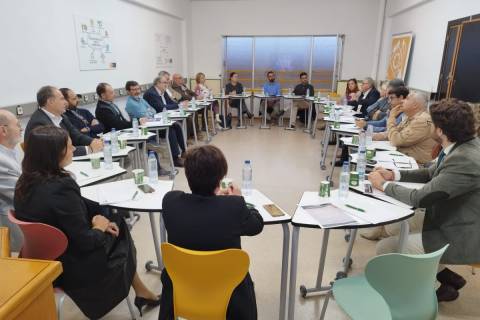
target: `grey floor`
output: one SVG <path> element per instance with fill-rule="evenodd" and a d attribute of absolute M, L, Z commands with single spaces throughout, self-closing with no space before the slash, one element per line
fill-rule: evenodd
<path fill-rule="evenodd" d="M 319 182 L 326 177 L 326 171 L 320 170 L 320 139 L 322 132 L 318 131 L 317 138 L 312 139 L 300 129 L 293 131 L 286 131 L 282 128 L 274 127 L 270 130 L 259 130 L 258 125 L 244 130 L 232 130 L 219 133 L 211 143 L 221 148 L 227 157 L 229 168 L 228 176 L 238 183 L 241 179 L 242 162 L 246 159 L 252 160 L 254 187 L 260 190 L 287 212 L 292 214 L 303 192 L 318 190 Z M 255 283 L 259 319 L 278 319 L 281 260 L 282 231 L 280 226 L 267 226 L 259 236 L 242 238 L 242 247 L 249 253 L 251 260 L 250 272 Z M 470 267 L 464 266 L 451 267 L 466 278 L 468 283 L 461 291 L 459 300 L 453 302 L 440 304 L 440 319 L 480 319 L 480 274 L 472 276 Z M 300 235 L 297 286 L 303 284 L 310 286 L 315 283 L 322 235 L 322 231 L 315 229 L 302 229 Z M 154 259 L 154 250 L 148 218 L 144 215 L 131 231 L 137 247 L 138 273 L 153 291 L 161 293 L 159 274 L 154 272 L 146 273 L 144 267 L 145 261 Z M 325 279 L 332 280 L 341 266 L 341 261 L 346 249 L 346 243 L 343 238 L 343 231 L 332 231 L 327 254 Z M 354 261 L 350 275 L 361 273 L 366 264 L 375 254 L 375 242 L 359 238 L 353 250 L 352 257 Z M 323 302 L 323 297 L 304 299 L 299 296 L 297 287 L 295 319 L 318 319 Z M 85 319 L 82 314 L 68 298 L 63 308 L 64 320 Z M 104 319 L 130 319 L 126 304 L 122 303 L 109 313 Z M 349 319 L 337 306 L 334 300 L 330 300 L 326 319 Z M 175 189 L 189 191 L 188 186 L 182 169 L 175 179 Z M 158 319 L 158 308 L 148 311 L 142 319 Z M 129 296 L 134 297 L 133 290 Z"/>

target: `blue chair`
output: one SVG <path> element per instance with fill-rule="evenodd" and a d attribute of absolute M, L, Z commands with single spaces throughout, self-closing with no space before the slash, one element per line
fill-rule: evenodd
<path fill-rule="evenodd" d="M 438 311 L 438 305 L 435 290 L 435 282 L 439 262 L 448 245 L 439 250 L 428 254 L 419 255 L 389 254 L 378 256 L 370 260 L 366 267 L 364 275 L 341 279 L 334 282 L 332 292 L 337 303 L 353 320 L 370 320 L 375 319 L 390 320 L 416 319 L 420 320 L 435 319 Z M 321 319 L 324 318 L 326 309 L 330 295 L 327 295 L 322 310 Z"/>

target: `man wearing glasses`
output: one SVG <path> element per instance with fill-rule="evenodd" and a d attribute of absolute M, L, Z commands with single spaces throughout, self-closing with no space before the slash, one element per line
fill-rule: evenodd
<path fill-rule="evenodd" d="M 16 182 L 21 174 L 21 152 L 18 147 L 21 138 L 22 128 L 17 118 L 10 112 L 6 110 L 0 110 L 0 226 L 5 226 L 9 228 L 10 232 L 10 241 L 12 250 L 18 252 L 21 248 L 23 241 L 23 237 L 22 233 L 18 227 L 10 222 L 7 215 L 9 210 L 13 208 L 13 201 Z"/>

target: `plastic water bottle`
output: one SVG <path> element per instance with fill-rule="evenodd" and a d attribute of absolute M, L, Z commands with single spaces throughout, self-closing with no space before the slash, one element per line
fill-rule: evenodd
<path fill-rule="evenodd" d="M 252 186 L 252 168 L 250 160 L 245 160 L 242 173 L 242 188 L 244 191 L 246 195 L 247 195 L 251 194 Z"/>
<path fill-rule="evenodd" d="M 132 123 L 132 136 L 136 137 L 139 136 L 139 123 L 137 118 L 133 118 Z"/>
<path fill-rule="evenodd" d="M 193 109 L 194 108 L 196 107 L 196 101 L 195 97 L 192 97 L 191 101 Z"/>
<path fill-rule="evenodd" d="M 111 169 L 113 168 L 112 157 L 112 147 L 110 138 L 108 136 L 104 138 L 104 146 L 103 150 L 104 156 L 104 168 L 107 169 Z"/>
<path fill-rule="evenodd" d="M 149 183 L 154 184 L 156 184 L 158 181 L 157 160 L 154 154 L 154 151 L 149 151 L 148 160 L 148 165 Z"/>
<path fill-rule="evenodd" d="M 372 125 L 368 125 L 367 127 L 366 136 L 366 145 L 367 147 L 371 145 L 372 143 L 373 131 L 373 127 Z"/>
<path fill-rule="evenodd" d="M 365 179 L 366 161 L 366 136 L 365 131 L 361 130 L 359 134 L 359 141 L 358 154 L 357 165 L 357 169 L 359 176 L 359 183 L 361 184 L 363 183 Z"/>
<path fill-rule="evenodd" d="M 209 99 L 212 100 L 213 100 L 214 95 L 213 97 L 213 91 L 210 90 L 210 92 Z"/>
<path fill-rule="evenodd" d="M 321 99 L 321 94 L 320 89 L 317 94 L 318 101 L 319 100 Z"/>
<path fill-rule="evenodd" d="M 111 137 L 111 145 L 112 153 L 117 153 L 119 149 L 118 142 L 118 138 L 117 133 L 115 128 L 112 128 L 110 135 Z"/>
<path fill-rule="evenodd" d="M 340 174 L 339 185 L 339 193 L 338 193 L 340 201 L 344 201 L 348 198 L 349 184 L 349 162 L 345 161 L 343 164 L 342 170 Z"/>
<path fill-rule="evenodd" d="M 163 107 L 162 114 L 162 121 L 164 124 L 168 123 L 168 115 L 167 108 L 165 107 Z"/>
<path fill-rule="evenodd" d="M 309 97 L 310 95 L 310 91 L 307 87 L 306 93 L 306 97 Z"/>
<path fill-rule="evenodd" d="M 266 90 L 262 89 L 261 95 L 264 96 L 266 95 L 265 91 Z"/>

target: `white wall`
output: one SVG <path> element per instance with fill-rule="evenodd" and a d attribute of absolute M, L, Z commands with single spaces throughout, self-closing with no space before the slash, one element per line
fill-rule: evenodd
<path fill-rule="evenodd" d="M 222 71 L 223 49 L 222 35 L 283 35 L 342 34 L 346 35 L 343 59 L 342 78 L 356 77 L 361 78 L 372 74 L 374 50 L 379 7 L 379 0 L 332 0 L 277 0 L 241 1 L 192 1 L 191 6 L 191 50 L 193 54 L 189 55 L 189 75 L 191 76 L 200 71 L 206 73 L 207 77 L 217 78 Z"/>
<path fill-rule="evenodd" d="M 185 42 L 186 32 L 185 18 L 189 13 L 190 0 L 104 0 L 100 1 L 90 0 L 45 0 L 39 1 L 18 0 L 0 2 L 0 11 L 2 15 L 0 26 L 2 33 L 0 56 L 0 106 L 5 106 L 34 101 L 36 91 L 42 86 L 47 84 L 70 87 L 79 92 L 93 92 L 97 83 L 103 81 L 111 83 L 115 87 L 123 87 L 126 81 L 133 79 L 142 83 L 151 82 L 158 71 L 155 67 L 155 33 L 168 33 L 174 38 L 172 51 L 174 60 L 172 71 L 186 72 Z M 103 18 L 113 26 L 113 48 L 117 61 L 117 70 L 80 71 L 75 36 L 74 15 Z"/>
<path fill-rule="evenodd" d="M 448 21 L 480 13 L 480 0 L 432 0 L 428 1 L 416 0 L 401 1 L 395 0 L 388 0 L 382 51 L 380 58 L 380 67 L 379 78 L 385 78 L 391 46 L 391 36 L 398 33 L 413 32 L 414 36 L 413 50 L 411 51 L 410 64 L 407 76 L 407 84 L 411 87 L 435 93 L 437 87 Z"/>

